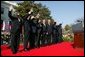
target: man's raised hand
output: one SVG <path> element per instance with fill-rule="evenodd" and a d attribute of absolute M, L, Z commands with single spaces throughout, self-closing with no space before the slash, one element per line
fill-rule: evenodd
<path fill-rule="evenodd" d="M 9 10 L 10 12 L 13 8 L 11 5 L 9 8 Z"/>

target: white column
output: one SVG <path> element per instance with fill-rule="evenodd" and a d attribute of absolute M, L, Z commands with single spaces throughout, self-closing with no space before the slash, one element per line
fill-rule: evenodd
<path fill-rule="evenodd" d="M 3 21 L 3 25 L 2 30 L 5 30 L 5 21 Z"/>

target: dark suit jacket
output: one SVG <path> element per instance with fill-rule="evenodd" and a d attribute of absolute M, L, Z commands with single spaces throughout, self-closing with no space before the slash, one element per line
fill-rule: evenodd
<path fill-rule="evenodd" d="M 45 34 L 47 33 L 47 26 L 43 24 L 42 25 L 42 33 Z"/>
<path fill-rule="evenodd" d="M 52 34 L 58 34 L 58 29 L 57 25 L 54 25 L 53 23 L 52 30 Z"/>
<path fill-rule="evenodd" d="M 31 22 L 30 18 L 31 18 L 30 14 L 26 14 L 23 18 L 23 22 L 22 22 L 24 26 L 25 32 L 26 32 L 30 33 L 31 27 L 30 28 Z M 26 18 L 30 17 L 29 20 Z"/>
<path fill-rule="evenodd" d="M 17 17 L 12 16 L 12 12 L 10 11 L 9 11 L 8 15 L 11 20 L 12 24 L 11 33 L 17 34 L 15 33 L 18 31 L 20 31 L 20 23 Z"/>
<path fill-rule="evenodd" d="M 32 19 L 31 22 L 31 32 L 33 33 L 37 33 L 37 20 L 36 19 Z"/>
<path fill-rule="evenodd" d="M 47 23 L 47 30 L 48 34 L 51 34 L 52 32 L 52 25 L 48 25 Z"/>

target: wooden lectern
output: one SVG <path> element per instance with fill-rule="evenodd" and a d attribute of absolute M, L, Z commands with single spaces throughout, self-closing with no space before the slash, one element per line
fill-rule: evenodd
<path fill-rule="evenodd" d="M 74 47 L 83 48 L 84 46 L 84 28 L 81 23 L 77 23 L 79 24 L 74 24 L 72 27 L 72 28 L 74 35 L 74 46 L 73 44 Z"/>

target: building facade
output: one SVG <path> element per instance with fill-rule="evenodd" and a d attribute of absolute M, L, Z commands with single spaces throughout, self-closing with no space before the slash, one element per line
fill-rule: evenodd
<path fill-rule="evenodd" d="M 9 23 L 11 20 L 8 16 L 8 11 L 10 6 L 14 6 L 13 7 L 18 5 L 15 3 L 13 3 L 9 1 L 1 1 L 1 20 L 3 21 L 2 24 L 2 30 L 9 30 Z"/>

